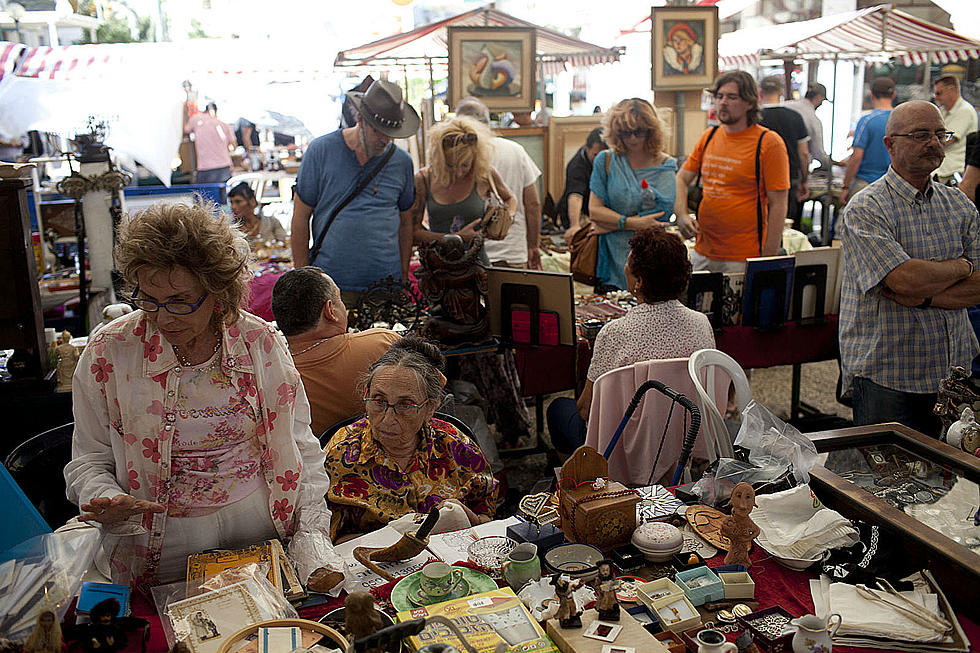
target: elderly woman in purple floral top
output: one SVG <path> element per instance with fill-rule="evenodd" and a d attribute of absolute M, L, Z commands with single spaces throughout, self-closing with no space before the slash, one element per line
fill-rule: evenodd
<path fill-rule="evenodd" d="M 446 380 L 443 374 L 444 359 L 436 346 L 410 335 L 396 343 L 368 371 L 365 396 L 366 417 L 336 433 L 325 448 L 327 472 L 332 481 L 327 500 L 333 514 L 330 532 L 332 538 L 374 530 L 407 513 L 424 512 L 448 502 L 460 504 L 472 526 L 487 521 L 494 515 L 497 496 L 497 483 L 479 446 L 449 423 L 434 418 Z"/>

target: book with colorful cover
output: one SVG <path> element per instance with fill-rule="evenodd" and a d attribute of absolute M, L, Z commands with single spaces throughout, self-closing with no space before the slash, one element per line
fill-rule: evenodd
<path fill-rule="evenodd" d="M 493 653 L 499 642 L 505 642 L 510 648 L 518 647 L 522 653 L 560 653 L 511 588 L 502 588 L 432 605 L 399 612 L 397 618 L 399 622 L 438 615 L 444 616 L 455 624 L 479 653 Z M 452 632 L 442 624 L 429 623 L 422 632 L 408 639 L 409 646 L 416 651 L 430 643 L 451 644 L 461 651 L 466 649 Z"/>

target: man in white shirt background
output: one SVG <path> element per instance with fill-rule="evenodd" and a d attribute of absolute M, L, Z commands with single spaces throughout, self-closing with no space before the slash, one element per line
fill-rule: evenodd
<path fill-rule="evenodd" d="M 935 101 L 940 107 L 946 130 L 954 133 L 952 139 L 945 143 L 945 158 L 942 164 L 934 173 L 937 180 L 945 184 L 955 183 L 954 175 L 963 173 L 965 167 L 966 145 L 966 135 L 978 130 L 978 118 L 976 110 L 960 96 L 960 80 L 953 75 L 945 75 L 936 80 L 934 87 Z"/>

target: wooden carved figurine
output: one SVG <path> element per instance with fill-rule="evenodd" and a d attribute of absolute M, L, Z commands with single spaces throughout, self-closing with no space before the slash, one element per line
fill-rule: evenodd
<path fill-rule="evenodd" d="M 731 544 L 724 560 L 725 564 L 741 564 L 751 568 L 751 562 L 749 556 L 750 543 L 760 532 L 760 528 L 750 519 L 750 512 L 755 506 L 755 492 L 751 485 L 743 482 L 738 484 L 733 488 L 730 499 L 731 515 L 725 518 L 722 522 L 720 530 L 721 534 L 729 539 Z"/>
<path fill-rule="evenodd" d="M 59 345 L 55 348 L 55 352 L 57 363 L 57 375 L 58 385 L 56 389 L 57 392 L 71 392 L 72 388 L 72 377 L 76 367 L 79 357 L 76 348 L 70 344 L 71 334 L 67 331 L 63 331 L 59 339 Z"/>
<path fill-rule="evenodd" d="M 351 643 L 359 639 L 369 636 L 382 628 L 383 624 L 381 617 L 374 607 L 374 599 L 370 593 L 363 591 L 356 591 L 349 594 L 345 600 L 345 627 L 347 631 L 348 638 Z"/>
<path fill-rule="evenodd" d="M 488 289 L 488 276 L 479 259 L 483 243 L 482 235 L 477 235 L 467 244 L 457 234 L 447 234 L 437 241 L 419 245 L 420 268 L 417 273 L 420 289 L 431 305 L 431 315 L 423 326 L 422 335 L 448 345 L 481 344 L 489 339 L 489 323 L 484 299 Z"/>
<path fill-rule="evenodd" d="M 578 583 L 574 584 L 569 580 L 560 574 L 554 574 L 549 583 L 554 586 L 559 605 L 556 617 L 558 619 L 560 627 L 564 629 L 577 628 L 581 628 L 582 625 L 580 617 L 581 613 L 577 606 L 573 595 L 573 591 L 578 588 Z"/>
<path fill-rule="evenodd" d="M 44 610 L 38 615 L 35 628 L 24 644 L 23 653 L 61 653 L 63 645 L 62 631 L 56 615 L 52 610 Z"/>
<path fill-rule="evenodd" d="M 621 583 L 615 576 L 612 560 L 604 559 L 598 563 L 598 576 L 589 583 L 596 592 L 596 608 L 599 620 L 608 621 L 619 621 L 620 615 L 620 608 L 616 593 Z"/>

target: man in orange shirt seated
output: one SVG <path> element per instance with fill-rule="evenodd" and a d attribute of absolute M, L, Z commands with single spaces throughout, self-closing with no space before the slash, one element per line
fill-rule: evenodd
<path fill-rule="evenodd" d="M 758 91 L 754 79 L 744 71 L 730 71 L 719 76 L 713 87 L 717 116 L 722 125 L 710 128 L 702 135 L 676 177 L 677 191 L 674 208 L 679 229 L 685 238 L 697 237 L 691 260 L 694 269 L 720 272 L 743 272 L 745 258 L 775 255 L 780 247 L 790 185 L 788 157 L 786 147 L 778 134 L 757 124 L 761 113 Z M 697 216 L 690 215 L 688 208 L 688 187 L 701 169 L 703 196 Z"/>
<path fill-rule="evenodd" d="M 347 309 L 341 298 L 339 289 L 333 280 L 317 266 L 307 266 L 285 272 L 275 284 L 272 296 L 272 311 L 278 326 L 285 336 L 295 365 L 301 376 L 311 407 L 313 433 L 318 436 L 335 423 L 364 413 L 363 395 L 357 391 L 361 376 L 400 337 L 393 331 L 375 328 L 355 333 L 347 333 Z"/>

